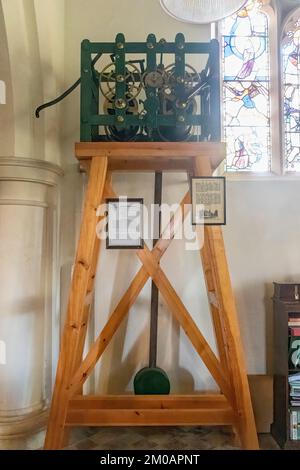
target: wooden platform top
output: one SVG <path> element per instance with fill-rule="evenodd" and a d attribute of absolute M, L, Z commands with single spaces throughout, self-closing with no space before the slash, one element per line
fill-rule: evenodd
<path fill-rule="evenodd" d="M 189 169 L 193 164 L 193 158 L 200 156 L 209 158 L 213 170 L 217 168 L 224 159 L 226 150 L 225 143 L 215 142 L 126 142 L 81 142 L 75 144 L 75 154 L 78 160 L 83 163 L 94 157 L 108 157 L 110 169 L 115 170 L 173 170 Z"/>

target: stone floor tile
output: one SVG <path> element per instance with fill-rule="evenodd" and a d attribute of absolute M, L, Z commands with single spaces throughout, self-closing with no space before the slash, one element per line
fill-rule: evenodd
<path fill-rule="evenodd" d="M 90 438 L 83 440 L 74 445 L 79 450 L 91 450 L 95 448 L 97 444 L 91 439 Z"/>
<path fill-rule="evenodd" d="M 224 427 L 140 427 L 84 428 L 76 431 L 78 432 L 73 434 L 69 449 L 122 450 L 204 450 L 208 449 L 219 450 L 238 450 L 234 443 L 234 436 L 230 428 Z M 280 449 L 270 434 L 265 434 L 259 436 L 261 449 Z"/>

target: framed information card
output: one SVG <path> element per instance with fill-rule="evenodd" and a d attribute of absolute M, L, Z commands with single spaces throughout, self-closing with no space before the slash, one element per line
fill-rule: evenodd
<path fill-rule="evenodd" d="M 192 225 L 226 225 L 226 181 L 224 177 L 193 177 L 191 180 L 192 206 Z"/>
<path fill-rule="evenodd" d="M 143 199 L 124 198 L 106 199 L 107 209 L 107 230 L 106 247 L 109 249 L 124 249 L 133 248 L 131 249 L 143 248 Z"/>

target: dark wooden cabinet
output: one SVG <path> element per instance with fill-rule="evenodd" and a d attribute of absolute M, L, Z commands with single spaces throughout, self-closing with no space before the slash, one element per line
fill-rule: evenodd
<path fill-rule="evenodd" d="M 290 369 L 289 360 L 289 318 L 300 318 L 300 283 L 292 283 L 286 284 L 274 283 L 274 295 L 273 299 L 274 321 L 274 417 L 274 421 L 271 427 L 271 433 L 280 446 L 285 449 L 300 449 L 300 440 L 296 441 L 290 439 L 290 410 L 300 410 L 300 407 L 291 407 L 289 399 L 289 387 L 288 376 L 293 372 L 300 372 L 300 368 L 296 369 Z"/>

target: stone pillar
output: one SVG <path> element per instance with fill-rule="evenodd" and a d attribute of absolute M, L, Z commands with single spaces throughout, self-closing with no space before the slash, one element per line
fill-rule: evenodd
<path fill-rule="evenodd" d="M 0 449 L 38 447 L 42 443 L 26 441 L 26 436 L 30 436 L 42 429 L 46 421 L 48 404 L 51 397 L 51 387 L 58 353 L 59 329 L 59 272 L 58 257 L 59 181 L 62 172 L 59 167 L 51 163 L 32 159 L 8 157 L 0 157 L 0 351 Z"/>

